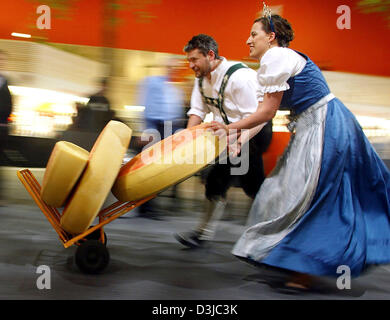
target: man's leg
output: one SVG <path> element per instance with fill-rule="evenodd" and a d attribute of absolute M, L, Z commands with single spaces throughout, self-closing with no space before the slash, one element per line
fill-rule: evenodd
<path fill-rule="evenodd" d="M 206 206 L 206 210 L 202 214 L 201 220 L 198 226 L 197 230 L 200 235 L 200 240 L 212 240 L 215 234 L 218 222 L 221 218 L 225 210 L 226 204 L 226 199 L 222 197 L 217 197 L 209 201 L 207 198 Z"/>
<path fill-rule="evenodd" d="M 241 177 L 241 185 L 246 194 L 253 199 L 254 199 L 257 193 L 266 177 L 265 176 L 262 154 L 267 150 L 270 144 L 272 137 L 272 123 L 270 122 L 263 128 L 264 129 L 249 141 L 249 169 L 247 173 Z"/>
<path fill-rule="evenodd" d="M 206 241 L 212 240 L 215 234 L 218 222 L 222 216 L 226 206 L 226 193 L 230 186 L 231 177 L 230 176 L 230 165 L 224 164 L 216 164 L 211 170 L 206 179 L 206 210 L 202 212 L 200 220 L 195 230 L 189 232 L 179 233 L 174 236 L 179 242 L 188 247 L 199 247 Z"/>

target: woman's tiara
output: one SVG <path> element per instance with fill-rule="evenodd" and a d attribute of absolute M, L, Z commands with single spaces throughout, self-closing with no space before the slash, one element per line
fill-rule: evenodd
<path fill-rule="evenodd" d="M 271 31 L 275 33 L 274 25 L 272 19 L 272 12 L 271 8 L 266 5 L 264 1 L 263 3 L 263 15 L 261 16 L 268 18 L 268 19 L 270 23 Z"/>
<path fill-rule="evenodd" d="M 263 17 L 271 18 L 272 14 L 272 12 L 271 8 L 266 5 L 264 1 L 263 3 Z"/>

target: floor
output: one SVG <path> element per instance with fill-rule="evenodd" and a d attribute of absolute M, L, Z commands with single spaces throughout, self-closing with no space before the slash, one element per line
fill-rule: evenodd
<path fill-rule="evenodd" d="M 7 300 L 148 300 L 152 301 L 185 300 L 191 301 L 208 300 L 357 300 L 365 299 L 382 300 L 390 299 L 390 265 L 382 265 L 373 268 L 359 278 L 351 280 L 351 289 L 339 289 L 337 279 L 319 278 L 321 290 L 301 293 L 284 292 L 273 286 L 274 280 L 282 276 L 270 270 L 261 270 L 239 260 L 231 254 L 232 246 L 245 228 L 245 213 L 249 203 L 244 201 L 230 206 L 226 218 L 219 226 L 215 241 L 205 248 L 199 249 L 186 249 L 173 238 L 174 233 L 188 230 L 194 227 L 202 209 L 202 192 L 199 187 L 187 186 L 180 199 L 175 199 L 164 195 L 158 198 L 158 206 L 163 220 L 160 221 L 139 217 L 136 209 L 108 224 L 105 229 L 108 239 L 107 247 L 110 254 L 110 263 L 103 273 L 96 275 L 88 275 L 81 273 L 74 263 L 75 246 L 65 249 L 57 235 L 40 210 L 31 199 L 16 177 L 17 168 L 2 168 L 2 180 L 8 187 L 2 191 L 7 196 L 0 207 L 0 300 Z M 387 158 L 389 143 L 381 145 L 381 154 L 388 166 L 390 157 Z M 42 276 L 45 276 L 44 289 L 39 289 L 42 285 Z M 41 175 L 43 171 L 37 170 L 34 174 Z M 109 197 L 106 202 L 113 201 Z"/>

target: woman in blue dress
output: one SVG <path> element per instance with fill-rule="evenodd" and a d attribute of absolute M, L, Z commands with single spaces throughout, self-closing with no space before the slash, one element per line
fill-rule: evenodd
<path fill-rule="evenodd" d="M 338 276 L 339 266 L 349 267 L 352 276 L 358 276 L 370 264 L 390 263 L 390 173 L 369 142 L 353 114 L 331 92 L 319 68 L 306 55 L 287 48 L 293 37 L 293 31 L 288 21 L 277 15 L 258 18 L 254 23 L 247 41 L 251 57 L 259 59 L 258 79 L 261 89 L 259 93 L 259 106 L 255 114 L 227 126 L 214 122 L 210 125 L 213 130 L 248 129 L 271 120 L 279 108 L 291 110 L 291 121 L 289 125 L 292 136 L 289 144 L 273 171 L 264 182 L 255 199 L 250 212 L 247 229 L 234 246 L 233 254 L 250 262 L 288 270 L 295 275 L 315 275 Z"/>

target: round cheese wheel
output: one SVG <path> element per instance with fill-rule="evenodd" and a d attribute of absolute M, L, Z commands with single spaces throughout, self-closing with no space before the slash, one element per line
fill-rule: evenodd
<path fill-rule="evenodd" d="M 222 139 L 205 129 L 205 125 L 202 124 L 188 129 L 183 130 L 155 144 L 143 151 L 122 167 L 112 189 L 113 195 L 120 201 L 136 201 L 160 192 L 172 185 L 176 184 L 191 176 L 206 166 L 218 157 L 226 147 L 226 138 Z"/>
<path fill-rule="evenodd" d="M 123 159 L 131 139 L 132 130 L 126 125 L 118 121 L 111 120 L 106 126 L 100 134 L 91 151 L 88 163 L 86 168 L 70 199 L 65 206 L 60 222 L 63 229 L 71 234 L 79 234 L 87 230 L 99 212 L 105 200 L 109 193 L 121 167 Z"/>
<path fill-rule="evenodd" d="M 45 171 L 42 184 L 41 195 L 42 200 L 53 207 L 62 207 L 86 166 L 88 161 L 89 155 L 88 151 L 72 143 L 64 141 L 58 141 L 55 145 L 49 158 Z"/>

